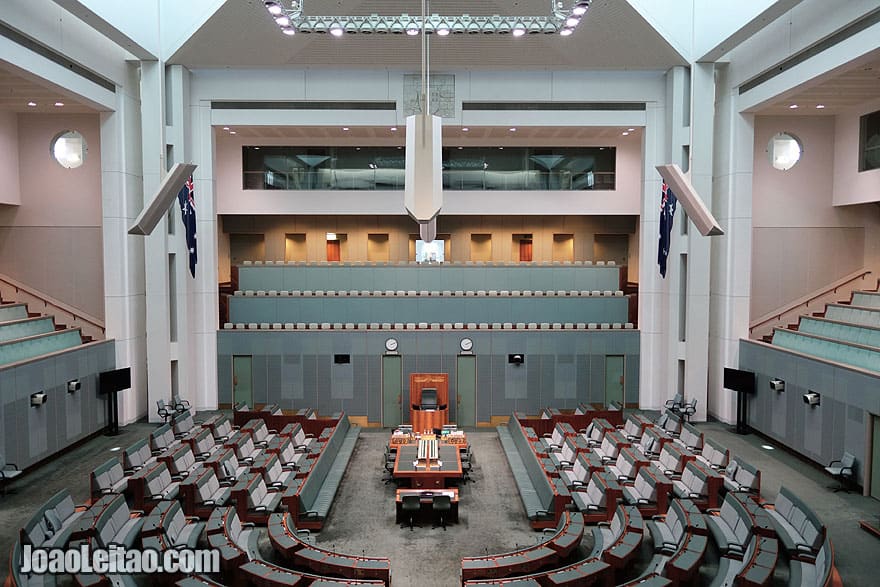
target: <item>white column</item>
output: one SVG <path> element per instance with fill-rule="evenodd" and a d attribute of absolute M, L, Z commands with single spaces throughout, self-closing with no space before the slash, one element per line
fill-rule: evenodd
<path fill-rule="evenodd" d="M 170 363 L 172 356 L 169 316 L 167 236 L 167 217 L 163 217 L 144 242 L 144 261 L 146 300 L 148 393 L 149 398 L 148 413 L 150 421 L 160 421 L 153 407 L 159 399 L 169 400 L 171 396 L 171 372 Z M 141 62 L 141 99 L 143 147 L 143 181 L 144 203 L 153 196 L 166 172 L 165 149 L 165 84 L 164 65 L 161 61 Z"/>
<path fill-rule="evenodd" d="M 217 332 L 219 317 L 218 260 L 218 223 L 213 165 L 214 161 L 214 132 L 211 123 L 211 109 L 209 100 L 191 103 L 188 114 L 192 128 L 192 161 L 198 164 L 194 177 L 198 228 L 199 258 L 194 286 L 190 291 L 189 322 L 189 333 L 192 343 L 193 372 L 195 379 L 192 390 L 195 400 L 195 405 L 205 409 L 216 409 L 218 401 Z"/>
<path fill-rule="evenodd" d="M 733 392 L 723 389 L 723 367 L 738 367 L 739 338 L 748 338 L 751 266 L 752 262 L 752 176 L 754 152 L 754 115 L 740 113 L 737 104 L 738 88 L 727 88 L 727 67 L 718 67 L 718 84 L 719 92 L 715 125 L 715 176 L 713 184 L 713 213 L 725 231 L 725 236 L 712 239 L 712 257 L 709 376 L 709 413 L 720 420 L 729 423 L 735 421 L 736 398 Z"/>
<path fill-rule="evenodd" d="M 684 393 L 687 400 L 697 399 L 697 410 L 694 419 L 698 421 L 705 420 L 707 411 L 708 385 L 709 313 L 711 239 L 700 234 L 691 224 L 688 228 L 687 247 L 686 335 L 684 344 L 679 346 L 680 358 L 685 360 L 685 370 Z M 708 208 L 712 209 L 713 148 L 714 133 L 715 95 L 714 63 L 694 63 L 691 69 L 691 115 L 690 178 L 695 190 L 701 197 Z"/>
<path fill-rule="evenodd" d="M 146 341 L 145 324 L 144 245 L 142 238 L 128 235 L 126 231 L 143 208 L 143 181 L 141 151 L 140 98 L 138 91 L 138 65 L 130 64 L 125 86 L 117 86 L 115 111 L 101 114 L 102 218 L 106 337 L 115 339 L 116 367 L 130 366 L 132 371 L 132 388 L 119 396 L 119 416 L 121 424 L 128 424 L 142 417 L 147 411 Z"/>

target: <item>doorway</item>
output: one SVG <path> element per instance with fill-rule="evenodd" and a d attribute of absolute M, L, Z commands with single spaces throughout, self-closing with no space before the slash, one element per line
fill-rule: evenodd
<path fill-rule="evenodd" d="M 624 393 L 625 389 L 624 370 L 624 356 L 620 355 L 609 355 L 605 357 L 605 403 L 606 407 L 615 402 L 622 405 L 624 404 Z"/>
<path fill-rule="evenodd" d="M 533 262 L 533 240 L 531 235 L 524 235 L 519 239 L 518 254 L 518 262 Z"/>
<path fill-rule="evenodd" d="M 398 355 L 382 355 L 382 426 L 395 428 L 401 424 L 402 378 L 402 358 Z"/>
<path fill-rule="evenodd" d="M 625 234 L 594 234 L 593 251 L 593 259 L 603 261 L 613 261 L 618 265 L 627 265 L 628 257 L 629 239 L 629 235 Z"/>
<path fill-rule="evenodd" d="M 265 249 L 265 239 L 263 234 L 236 234 L 234 233 L 229 235 L 230 254 L 230 261 L 231 265 L 240 265 L 244 261 L 264 261 L 266 256 Z"/>
<path fill-rule="evenodd" d="M 873 432 L 872 445 L 870 495 L 876 499 L 880 499 L 880 416 L 872 415 Z"/>
<path fill-rule="evenodd" d="M 553 234 L 552 259 L 553 261 L 570 262 L 574 260 L 574 234 Z"/>
<path fill-rule="evenodd" d="M 456 382 L 456 424 L 460 427 L 471 427 L 476 426 L 476 357 L 472 355 L 459 355 L 457 359 Z"/>
<path fill-rule="evenodd" d="M 232 361 L 233 380 L 232 398 L 233 404 L 241 402 L 253 408 L 252 369 L 252 356 L 233 356 Z"/>

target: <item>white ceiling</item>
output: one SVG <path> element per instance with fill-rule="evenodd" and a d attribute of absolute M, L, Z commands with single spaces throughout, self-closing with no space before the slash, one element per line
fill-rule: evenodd
<path fill-rule="evenodd" d="M 87 113 L 96 112 L 92 108 L 74 99 L 72 93 L 60 89 L 40 78 L 0 61 L 0 111 L 54 113 Z M 60 101 L 65 106 L 56 108 L 55 103 Z M 37 103 L 35 107 L 27 106 L 30 101 Z"/>
<path fill-rule="evenodd" d="M 870 101 L 880 98 L 880 49 L 839 69 L 818 77 L 798 88 L 778 98 L 756 111 L 759 115 L 835 115 Z M 824 105 L 823 109 L 817 109 L 816 105 Z M 794 104 L 798 105 L 797 109 L 789 108 Z"/>
<path fill-rule="evenodd" d="M 434 71 L 528 69 L 640 69 L 665 70 L 674 65 L 684 65 L 686 61 L 624 0 L 595 0 L 585 19 L 572 36 L 546 35 L 527 35 L 521 38 L 493 35 L 451 35 L 444 38 L 431 36 L 431 66 Z M 325 34 L 298 34 L 292 37 L 284 36 L 265 10 L 262 0 L 227 1 L 168 61 L 193 68 L 224 67 L 369 68 L 418 69 L 420 64 L 420 38 L 403 35 L 348 35 L 338 38 Z M 477 2 L 470 0 L 434 0 L 428 12 L 444 15 L 492 15 L 548 15 L 550 0 L 488 0 Z M 307 0 L 306 15 L 420 14 L 420 0 L 338 0 L 334 2 Z"/>
<path fill-rule="evenodd" d="M 461 126 L 443 126 L 443 137 L 445 142 L 452 141 L 456 144 L 481 143 L 495 141 L 506 144 L 514 144 L 520 141 L 535 143 L 546 141 L 560 140 L 582 143 L 598 140 L 610 141 L 621 137 L 621 132 L 629 132 L 627 128 L 617 127 L 547 127 L 541 126 L 519 127 L 514 131 L 507 127 L 466 127 L 469 131 L 463 131 Z M 230 126 L 228 131 L 218 127 L 218 132 L 225 134 L 233 130 L 238 139 L 262 139 L 274 140 L 279 139 L 302 140 L 329 139 L 334 143 L 338 141 L 355 142 L 359 140 L 388 142 L 392 144 L 404 144 L 405 126 L 397 127 L 396 132 L 387 127 L 351 126 L 347 132 L 340 127 L 288 126 Z M 635 128 L 628 134 L 632 139 L 641 135 L 641 128 Z"/>

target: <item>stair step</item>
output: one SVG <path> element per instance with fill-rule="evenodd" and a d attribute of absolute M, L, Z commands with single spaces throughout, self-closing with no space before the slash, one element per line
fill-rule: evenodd
<path fill-rule="evenodd" d="M 81 340 L 82 344 L 85 344 L 93 341 L 93 337 L 88 335 L 81 335 Z"/>
<path fill-rule="evenodd" d="M 772 343 L 773 336 L 771 335 L 765 335 L 761 338 L 763 342 Z"/>

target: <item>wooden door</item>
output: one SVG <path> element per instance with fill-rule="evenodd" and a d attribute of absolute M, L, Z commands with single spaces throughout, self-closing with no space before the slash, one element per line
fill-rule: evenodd
<path fill-rule="evenodd" d="M 341 262 L 341 257 L 340 240 L 327 240 L 327 262 Z"/>
<path fill-rule="evenodd" d="M 533 259 L 533 243 L 532 239 L 523 239 L 519 241 L 519 262 L 531 262 Z"/>

